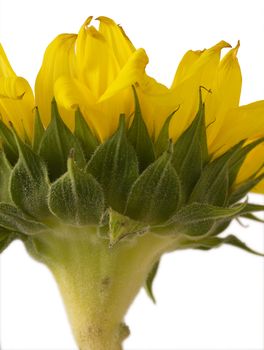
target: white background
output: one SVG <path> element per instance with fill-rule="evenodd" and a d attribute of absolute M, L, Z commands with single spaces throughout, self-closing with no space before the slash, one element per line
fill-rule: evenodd
<path fill-rule="evenodd" d="M 112 17 L 123 26 L 136 47 L 144 47 L 150 58 L 148 72 L 163 83 L 170 84 L 179 61 L 186 50 L 206 48 L 223 39 L 234 45 L 240 38 L 241 46 L 239 57 L 243 74 L 242 104 L 264 98 L 264 0 L 238 1 L 211 1 L 135 0 L 131 1 L 105 0 L 84 1 L 78 0 L 42 0 L 0 0 L 0 39 L 17 74 L 26 77 L 33 86 L 35 77 L 40 66 L 45 47 L 60 32 L 76 32 L 86 17 L 104 15 Z M 154 307 L 142 291 L 127 315 L 126 321 L 130 327 L 132 334 L 124 345 L 127 350 L 171 350 L 196 349 L 257 350 L 264 349 L 263 329 L 264 325 L 263 314 L 263 260 L 231 247 L 224 247 L 207 253 L 196 251 L 177 252 L 164 257 L 154 288 L 158 303 Z M 20 243 L 16 242 L 1 256 L 0 336 L 1 350 L 75 350 L 76 346 L 73 341 L 56 285 L 46 268 L 31 260 Z M 258 250 L 264 249 L 262 224 L 250 224 L 249 229 L 235 225 L 228 231 L 235 233 Z M 261 197 L 253 197 L 257 201 L 262 202 Z"/>

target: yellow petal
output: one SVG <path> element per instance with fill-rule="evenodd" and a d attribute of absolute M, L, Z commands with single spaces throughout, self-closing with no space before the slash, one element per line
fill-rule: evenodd
<path fill-rule="evenodd" d="M 198 50 L 196 51 L 190 50 L 186 52 L 186 53 L 183 57 L 177 69 L 173 82 L 171 86 L 172 89 L 185 79 L 185 78 L 189 73 L 190 69 L 193 65 L 200 57 L 204 50 Z"/>
<path fill-rule="evenodd" d="M 181 82 L 172 89 L 178 100 L 176 104 L 180 105 L 180 109 L 172 120 L 170 127 L 170 134 L 173 139 L 176 139 L 189 125 L 195 116 L 198 109 L 199 99 L 199 87 L 203 86 L 208 89 L 212 89 L 213 84 L 216 74 L 220 59 L 220 54 L 222 49 L 231 46 L 224 41 L 222 41 L 212 47 L 203 51 L 198 59 L 190 67 L 189 71 Z"/>
<path fill-rule="evenodd" d="M 145 77 L 145 68 L 148 62 L 148 58 L 144 49 L 140 49 L 135 51 L 121 71 L 119 73 L 116 78 L 101 97 L 98 102 L 101 102 L 109 98 L 125 88 L 137 83 L 141 84 L 140 83 Z"/>
<path fill-rule="evenodd" d="M 81 28 L 76 43 L 76 51 L 77 73 L 78 79 L 87 86 L 97 99 L 99 98 L 116 77 L 120 69 L 120 68 L 113 51 L 109 46 L 103 35 L 92 26 L 89 26 L 90 18 Z"/>
<path fill-rule="evenodd" d="M 61 76 L 56 82 L 54 86 L 54 93 L 57 103 L 63 107 L 68 110 L 76 110 L 80 106 L 85 104 L 92 105 L 96 103 L 96 100 L 87 86 L 86 86 L 77 79 L 65 76 Z"/>
<path fill-rule="evenodd" d="M 16 75 L 12 68 L 10 64 L 3 48 L 1 44 L 0 45 L 0 76 L 11 77 Z"/>
<path fill-rule="evenodd" d="M 211 88 L 212 81 L 212 77 L 215 78 L 216 69 L 219 63 L 221 50 L 224 48 L 231 47 L 230 44 L 224 41 L 220 41 L 219 43 L 208 49 L 198 52 L 198 59 L 192 60 L 193 64 L 188 65 L 188 69 L 178 84 L 175 84 L 174 87 L 181 84 L 186 80 L 198 74 L 203 84 L 207 89 Z M 182 64 L 184 64 L 185 59 L 183 58 Z M 180 65 L 181 67 L 181 62 Z"/>
<path fill-rule="evenodd" d="M 23 78 L 14 76 L 10 77 L 6 77 L 0 76 L 0 98 L 8 98 L 16 100 L 17 99 L 22 99 L 23 96 L 27 90 L 29 86 L 27 81 Z"/>
<path fill-rule="evenodd" d="M 21 137 L 25 137 L 26 135 L 30 138 L 32 137 L 33 125 L 33 119 L 34 97 L 30 86 L 24 78 L 17 77 L 11 66 L 1 45 L 0 46 L 0 113 L 3 120 L 8 126 L 10 120 Z"/>
<path fill-rule="evenodd" d="M 174 140 L 186 129 L 193 119 L 198 109 L 199 95 L 199 87 L 202 85 L 209 89 L 211 88 L 213 83 L 219 62 L 221 49 L 230 45 L 223 41 L 209 49 L 204 51 L 196 61 L 190 65 L 188 72 L 185 73 L 179 83 L 165 93 L 161 94 L 155 94 L 153 91 L 143 90 L 142 103 L 144 106 L 144 114 L 149 116 L 149 120 L 153 120 L 155 127 L 155 136 L 157 136 L 166 118 L 175 110 L 180 106 L 180 108 L 175 116 L 172 120 L 170 126 L 170 137 Z"/>
<path fill-rule="evenodd" d="M 35 87 L 36 103 L 39 108 L 40 113 L 43 123 L 47 126 L 50 120 L 51 101 L 54 96 L 54 83 L 60 76 L 65 75 L 74 76 L 76 75 L 75 50 L 76 35 L 72 34 L 62 34 L 55 38 L 49 45 L 46 50 L 41 68 L 37 77 Z M 69 119 L 69 123 L 72 124 L 72 115 L 64 116 L 65 120 Z"/>
<path fill-rule="evenodd" d="M 263 180 L 253 189 L 252 193 L 253 192 L 261 194 L 264 194 L 264 180 Z"/>
<path fill-rule="evenodd" d="M 108 44 L 112 49 L 120 66 L 123 67 L 135 50 L 135 48 L 129 39 L 126 35 L 123 29 L 118 25 L 111 19 L 107 17 L 101 16 L 97 18 L 100 22 L 99 30 L 106 40 Z"/>
<path fill-rule="evenodd" d="M 250 152 L 243 164 L 241 168 L 237 177 L 236 182 L 238 184 L 246 180 L 259 171 L 258 175 L 262 174 L 264 170 L 263 168 L 262 168 L 264 164 L 264 143 L 262 143 Z M 254 192 L 260 193 L 264 193 L 264 180 L 263 180 L 255 187 Z"/>
<path fill-rule="evenodd" d="M 208 95 L 206 102 L 206 119 L 207 125 L 211 125 L 208 129 L 208 140 L 209 148 L 221 126 L 221 125 L 225 123 L 225 117 L 228 110 L 233 108 L 238 107 L 240 98 L 242 81 L 241 70 L 237 58 L 237 52 L 240 44 L 238 42 L 237 46 L 229 51 L 220 62 L 212 89 L 212 93 Z"/>
<path fill-rule="evenodd" d="M 229 110 L 226 115 L 224 122 L 210 147 L 210 152 L 217 156 L 223 153 L 228 149 L 237 143 L 242 140 L 249 139 L 253 139 L 264 135 L 264 101 L 259 101 L 243 106 Z"/>
<path fill-rule="evenodd" d="M 65 77 L 61 77 L 55 84 L 55 97 L 60 106 L 69 110 L 74 110 L 78 107 L 80 108 L 85 118 L 90 126 L 96 133 L 102 141 L 110 137 L 117 128 L 119 117 L 121 113 L 125 113 L 128 118 L 132 110 L 133 98 L 131 88 L 119 92 L 114 96 L 100 103 L 96 103 L 94 96 L 88 88 L 78 80 Z"/>

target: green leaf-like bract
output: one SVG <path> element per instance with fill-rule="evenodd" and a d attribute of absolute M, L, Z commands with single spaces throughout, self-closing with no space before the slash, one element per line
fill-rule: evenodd
<path fill-rule="evenodd" d="M 208 160 L 208 153 L 206 136 L 205 117 L 205 108 L 200 98 L 199 111 L 191 124 L 181 136 L 179 137 L 174 146 L 172 162 L 180 178 L 182 185 L 182 192 L 184 201 L 186 202 L 194 186 L 201 175 L 204 167 Z"/>
<path fill-rule="evenodd" d="M 52 212 L 59 218 L 65 222 L 76 226 L 93 225 L 99 224 L 104 211 L 104 195 L 101 187 L 92 175 L 80 170 L 74 162 L 72 158 L 69 158 L 68 163 L 68 172 L 62 176 L 53 183 L 50 190 L 49 199 L 49 206 Z"/>
<path fill-rule="evenodd" d="M 7 158 L 11 164 L 15 164 L 18 158 L 18 151 L 16 146 L 16 142 L 12 132 L 3 122 L 0 118 L 0 137 L 4 151 L 5 151 Z"/>
<path fill-rule="evenodd" d="M 35 111 L 34 129 L 33 138 L 32 149 L 37 153 L 38 153 L 40 144 L 42 140 L 43 134 L 44 136 L 45 129 L 42 123 L 38 109 L 37 107 Z"/>
<path fill-rule="evenodd" d="M 156 300 L 153 291 L 153 283 L 158 271 L 159 266 L 160 262 L 160 260 L 156 262 L 152 268 L 149 274 L 145 284 L 145 288 L 148 295 L 155 304 L 156 302 Z"/>
<path fill-rule="evenodd" d="M 46 130 L 36 109 L 32 144 L 27 140 L 21 141 L 13 127 L 9 129 L 0 119 L 0 136 L 2 147 L 0 154 L 0 252 L 7 247 L 12 240 L 19 238 L 28 244 L 37 237 L 45 238 L 45 233 L 52 234 L 56 228 L 66 225 L 68 231 L 80 232 L 78 227 L 91 226 L 87 231 L 97 232 L 100 239 L 108 240 L 109 249 L 115 249 L 118 245 L 130 240 L 140 241 L 140 237 L 166 240 L 175 239 L 182 249 L 192 248 L 206 250 L 227 244 L 252 252 L 250 248 L 233 236 L 216 237 L 227 228 L 233 219 L 241 217 L 263 222 L 252 213 L 264 210 L 264 206 L 238 202 L 264 178 L 261 168 L 242 183 L 237 184 L 235 180 L 246 157 L 264 139 L 260 138 L 251 142 L 243 140 L 219 157 L 208 156 L 205 121 L 205 108 L 200 95 L 200 104 L 198 112 L 190 125 L 182 134 L 174 144 L 169 138 L 169 126 L 173 113 L 166 119 L 154 146 L 141 113 L 138 97 L 134 88 L 135 106 L 135 114 L 130 127 L 125 115 L 121 115 L 118 128 L 114 134 L 101 144 L 78 109 L 76 113 L 74 134 L 67 128 L 60 116 L 55 101 L 52 102 L 52 119 Z M 147 292 L 153 300 L 152 284 L 156 270 L 155 265 L 146 282 Z M 153 263 L 161 257 L 156 255 Z"/>
<path fill-rule="evenodd" d="M 178 207 L 181 199 L 181 191 L 180 182 L 177 174 L 171 163 L 171 156 L 170 152 L 165 152 L 162 156 L 149 166 L 140 176 L 133 185 L 129 195 L 126 210 L 126 215 L 136 220 L 144 221 L 149 223 L 154 224 L 166 221 L 171 216 L 174 214 Z"/>
<path fill-rule="evenodd" d="M 0 255 L 9 245 L 16 237 L 16 235 L 12 232 L 0 227 Z"/>
<path fill-rule="evenodd" d="M 33 220 L 27 216 L 20 210 L 14 206 L 9 204 L 4 203 L 0 203 L 0 225 L 4 228 L 13 232 L 19 232 L 28 235 L 35 234 L 43 231 L 47 229 L 44 225 L 38 222 Z"/>
<path fill-rule="evenodd" d="M 3 150 L 0 150 L 0 202 L 10 203 L 12 201 L 10 192 L 9 188 L 9 184 L 11 171 L 11 166 L 7 159 Z"/>
<path fill-rule="evenodd" d="M 139 221 L 134 220 L 127 216 L 121 214 L 111 209 L 110 208 L 109 217 L 109 230 L 110 246 L 113 246 L 118 242 L 126 238 L 137 235 L 142 235 L 149 231 L 149 225 L 146 224 Z"/>
<path fill-rule="evenodd" d="M 189 198 L 189 202 L 197 202 L 210 204 L 215 205 L 225 205 L 228 197 L 230 180 L 229 178 L 230 166 L 230 162 L 237 153 L 242 145 L 242 142 L 233 147 L 223 155 L 211 162 L 206 165 Z"/>
<path fill-rule="evenodd" d="M 261 256 L 264 256 L 264 254 L 262 254 L 254 250 L 249 247 L 243 242 L 233 235 L 229 235 L 223 238 L 219 237 L 209 237 L 205 239 L 201 242 L 197 243 L 193 246 L 195 249 L 208 250 L 213 248 L 217 248 L 224 244 L 231 245 L 246 251 L 253 254 Z"/>
<path fill-rule="evenodd" d="M 107 204 L 115 210 L 121 212 L 123 212 L 129 191 L 133 183 L 138 176 L 138 164 L 136 154 L 133 148 L 129 143 L 126 136 L 125 123 L 124 116 L 121 116 L 119 127 L 115 134 L 103 144 L 99 146 L 89 162 L 86 170 L 93 175 L 101 185 L 104 191 Z"/>
<path fill-rule="evenodd" d="M 91 156 L 99 145 L 99 141 L 98 140 L 92 132 L 89 126 L 81 113 L 82 112 L 78 109 L 75 114 L 75 129 L 74 133 L 81 145 L 85 155 L 87 161 L 89 160 Z"/>
<path fill-rule="evenodd" d="M 155 146 L 155 152 L 156 156 L 159 156 L 168 148 L 169 144 L 169 127 L 171 120 L 174 115 L 176 111 L 172 111 L 174 112 L 170 114 L 165 121 L 162 127 L 156 142 L 155 143 L 154 148 Z"/>
<path fill-rule="evenodd" d="M 232 207 L 225 208 L 211 205 L 207 204 L 197 203 L 192 203 L 192 204 L 185 206 L 179 210 L 176 214 L 169 219 L 166 225 L 155 228 L 159 231 L 160 230 L 166 232 L 175 234 L 176 232 L 180 232 L 189 236 L 196 237 L 202 237 L 209 234 L 213 234 L 213 228 L 215 224 L 219 221 L 231 219 L 237 217 L 242 213 L 249 211 L 251 210 L 246 208 L 246 204 L 238 204 Z"/>
<path fill-rule="evenodd" d="M 147 127 L 143 119 L 136 90 L 133 86 L 134 99 L 135 103 L 135 109 L 133 121 L 128 131 L 128 138 L 135 150 L 138 158 L 140 173 L 150 164 L 155 160 L 154 147 L 148 132 Z"/>
<path fill-rule="evenodd" d="M 49 183 L 47 171 L 44 161 L 27 145 L 22 142 L 17 136 L 16 138 L 17 142 L 17 146 L 19 150 L 19 160 L 13 169 L 11 174 L 10 189 L 12 199 L 16 206 L 27 214 L 39 219 L 42 219 L 50 215 L 47 203 L 47 198 L 49 187 Z"/>
<path fill-rule="evenodd" d="M 77 163 L 80 167 L 84 167 L 86 163 L 84 153 L 77 139 L 73 134 L 67 127 L 62 120 L 59 114 L 55 99 L 52 103 L 52 118 L 50 123 L 44 134 L 41 142 L 39 148 L 39 154 L 44 160 L 47 164 L 49 176 L 51 180 L 54 180 L 62 175 L 67 169 L 67 161 L 70 151 L 74 149 L 75 158 Z"/>

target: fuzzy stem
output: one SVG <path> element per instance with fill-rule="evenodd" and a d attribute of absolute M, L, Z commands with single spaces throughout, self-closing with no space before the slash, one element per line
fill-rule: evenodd
<path fill-rule="evenodd" d="M 34 246 L 40 260 L 46 264 L 52 272 L 56 280 L 60 290 L 77 344 L 81 350 L 122 350 L 122 342 L 129 334 L 128 328 L 123 323 L 123 319 L 131 303 L 146 280 L 148 273 L 164 251 L 168 251 L 172 243 L 170 239 L 148 234 L 123 243 L 121 242 L 110 249 L 108 240 L 100 238 L 94 233 L 83 229 L 75 232 L 66 228 L 34 238 Z"/>

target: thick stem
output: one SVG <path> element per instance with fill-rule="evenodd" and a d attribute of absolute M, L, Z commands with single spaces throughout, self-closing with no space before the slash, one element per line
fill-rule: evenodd
<path fill-rule="evenodd" d="M 149 272 L 162 253 L 168 250 L 172 243 L 170 239 L 148 234 L 125 242 L 121 242 L 110 249 L 108 240 L 97 237 L 95 232 L 65 228 L 60 230 L 34 238 L 34 246 L 42 261 L 47 264 L 56 279 L 64 301 L 71 326 L 78 345 L 81 350 L 122 350 L 122 342 L 129 334 L 128 328 L 123 323 L 123 319 L 129 307 L 146 279 Z"/>

